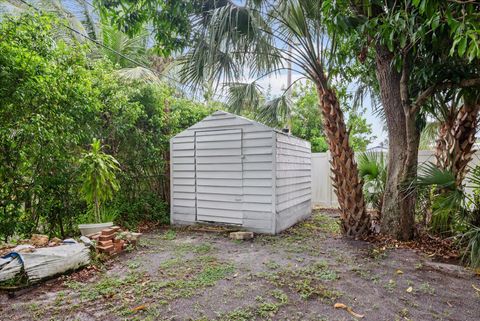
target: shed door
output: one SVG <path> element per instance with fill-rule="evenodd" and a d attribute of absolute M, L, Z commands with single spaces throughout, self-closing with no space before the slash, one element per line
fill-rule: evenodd
<path fill-rule="evenodd" d="M 197 221 L 203 221 L 234 224 L 242 224 L 243 218 L 243 191 L 242 144 L 242 133 L 241 129 L 227 129 L 229 130 L 197 131 L 195 135 L 196 209 L 196 217 Z"/>

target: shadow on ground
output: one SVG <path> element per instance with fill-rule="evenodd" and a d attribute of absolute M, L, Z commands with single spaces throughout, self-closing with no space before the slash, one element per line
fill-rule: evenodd
<path fill-rule="evenodd" d="M 334 308 L 334 303 L 344 303 L 356 313 L 364 315 L 363 320 L 433 320 L 480 321 L 480 280 L 461 267 L 438 267 L 425 256 L 406 249 L 382 250 L 364 242 L 347 240 L 340 237 L 336 218 L 317 211 L 312 218 L 277 236 L 258 236 L 252 241 L 234 241 L 221 233 L 196 232 L 182 229 L 163 230 L 145 235 L 137 251 L 118 257 L 109 267 L 82 283 L 72 278 L 63 281 L 53 280 L 14 299 L 9 299 L 3 294 L 0 298 L 0 315 L 7 320 L 229 320 L 356 320 L 354 316 L 343 310 Z"/>

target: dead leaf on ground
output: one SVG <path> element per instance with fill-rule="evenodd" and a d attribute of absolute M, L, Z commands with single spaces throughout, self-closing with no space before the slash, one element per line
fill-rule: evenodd
<path fill-rule="evenodd" d="M 145 305 L 140 305 L 132 309 L 132 312 L 136 312 L 139 311 L 144 310 L 148 307 Z"/>
<path fill-rule="evenodd" d="M 357 318 L 363 318 L 364 316 L 364 315 L 356 313 L 349 307 L 346 305 L 342 303 L 335 303 L 334 306 L 334 308 L 339 309 L 343 309 L 347 311 L 348 313 Z"/>
<path fill-rule="evenodd" d="M 396 270 L 396 274 L 401 275 L 405 273 L 401 270 L 399 269 L 398 269 Z"/>
<path fill-rule="evenodd" d="M 411 286 L 407 288 L 406 291 L 407 293 L 411 293 L 413 291 L 413 287 Z"/>
<path fill-rule="evenodd" d="M 472 286 L 476 291 L 480 293 L 480 288 L 476 287 L 473 283 Z"/>

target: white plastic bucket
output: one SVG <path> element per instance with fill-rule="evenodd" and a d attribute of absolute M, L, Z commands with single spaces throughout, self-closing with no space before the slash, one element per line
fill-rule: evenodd
<path fill-rule="evenodd" d="M 80 230 L 82 235 L 84 236 L 100 232 L 102 230 L 114 226 L 113 222 L 109 222 L 105 223 L 101 223 L 85 224 L 79 224 L 78 226 Z"/>

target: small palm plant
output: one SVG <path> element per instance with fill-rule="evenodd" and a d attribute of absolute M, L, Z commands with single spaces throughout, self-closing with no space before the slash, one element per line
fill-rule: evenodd
<path fill-rule="evenodd" d="M 362 179 L 364 183 L 363 190 L 366 202 L 379 214 L 381 212 L 387 175 L 387 169 L 385 159 L 383 153 L 379 152 L 364 152 L 358 156 L 358 163 L 359 175 Z"/>
<path fill-rule="evenodd" d="M 461 242 L 465 247 L 464 260 L 468 261 L 472 267 L 480 267 L 480 167 L 473 168 L 469 177 L 465 180 L 465 184 L 457 186 L 455 175 L 448 170 L 440 169 L 433 163 L 428 163 L 423 166 L 421 173 L 411 185 L 417 189 L 427 188 L 431 190 L 431 201 L 432 219 L 430 222 L 430 229 L 434 232 L 439 234 L 454 235 L 458 236 Z"/>
<path fill-rule="evenodd" d="M 114 157 L 103 152 L 104 145 L 103 147 L 98 139 L 94 139 L 91 145 L 91 150 L 83 153 L 81 161 L 81 179 L 82 183 L 81 192 L 88 204 L 90 209 L 93 209 L 94 216 L 96 223 L 101 223 L 101 207 L 103 203 L 112 199 L 114 192 L 118 191 L 119 185 L 115 173 L 120 170 L 118 161 Z"/>

